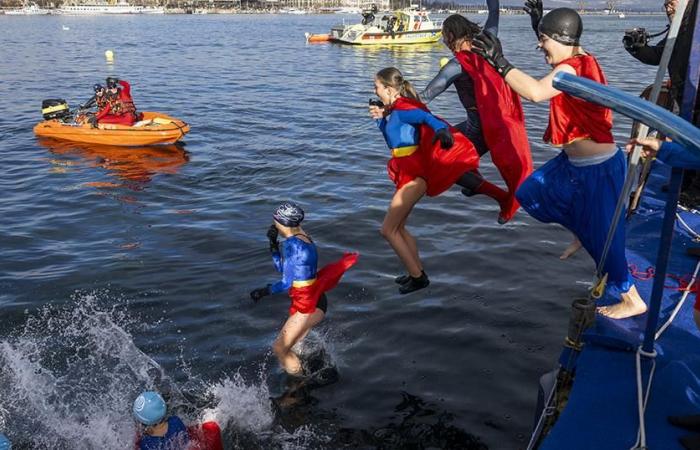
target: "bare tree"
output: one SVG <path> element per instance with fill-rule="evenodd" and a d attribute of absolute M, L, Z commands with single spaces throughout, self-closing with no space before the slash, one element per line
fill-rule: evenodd
<path fill-rule="evenodd" d="M 618 3 L 618 1 L 616 0 L 606 0 L 606 10 L 607 8 L 610 12 L 614 12 L 616 10 L 616 6 Z"/>

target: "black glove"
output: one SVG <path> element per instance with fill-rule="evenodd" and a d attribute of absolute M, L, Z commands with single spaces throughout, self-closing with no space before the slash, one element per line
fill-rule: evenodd
<path fill-rule="evenodd" d="M 472 51 L 487 60 L 487 62 L 493 66 L 501 76 L 505 77 L 509 71 L 514 68 L 503 55 L 501 43 L 497 37 L 492 33 L 486 30 L 483 31 L 483 32 L 475 37 L 472 42 L 473 47 Z"/>
<path fill-rule="evenodd" d="M 93 113 L 92 115 L 88 115 L 87 118 L 88 123 L 90 123 L 93 128 L 98 128 L 98 122 L 96 117 Z"/>
<path fill-rule="evenodd" d="M 256 289 L 250 292 L 250 296 L 252 300 L 256 303 L 262 298 L 271 294 L 270 290 L 270 286 L 268 285 L 267 287 L 261 288 Z"/>
<path fill-rule="evenodd" d="M 269 240 L 270 250 L 272 252 L 279 252 L 278 233 L 276 226 L 273 223 L 269 228 L 267 232 L 267 236 Z"/>
<path fill-rule="evenodd" d="M 530 14 L 532 28 L 539 40 L 539 29 L 538 31 L 539 24 L 543 16 L 543 7 L 542 0 L 526 0 L 525 5 L 523 9 L 529 16 Z"/>
<path fill-rule="evenodd" d="M 444 128 L 437 131 L 434 136 L 432 142 L 433 144 L 439 140 L 442 149 L 446 150 L 451 148 L 454 144 L 454 139 L 448 128 Z"/>

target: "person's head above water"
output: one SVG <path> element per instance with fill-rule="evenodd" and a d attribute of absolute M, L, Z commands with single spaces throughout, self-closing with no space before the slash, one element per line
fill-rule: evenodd
<path fill-rule="evenodd" d="M 0 433 L 0 450 L 11 450 L 12 446 L 10 441 L 4 434 Z"/>
<path fill-rule="evenodd" d="M 390 105 L 399 97 L 407 97 L 412 99 L 419 100 L 419 97 L 411 83 L 405 80 L 401 72 L 397 69 L 393 67 L 389 67 L 381 70 L 375 76 L 375 93 L 385 105 Z"/>
<path fill-rule="evenodd" d="M 167 409 L 165 402 L 158 392 L 146 391 L 139 395 L 134 402 L 133 407 L 133 413 L 136 420 L 146 426 L 151 426 L 160 423 L 165 417 Z"/>
<path fill-rule="evenodd" d="M 295 203 L 290 201 L 285 201 L 273 212 L 273 218 L 276 224 L 289 228 L 295 228 L 299 227 L 305 216 L 303 209 Z"/>
<path fill-rule="evenodd" d="M 99 84 L 94 84 L 93 88 L 96 95 L 103 95 L 105 91 L 105 89 L 103 85 Z"/>
<path fill-rule="evenodd" d="M 443 42 L 450 50 L 454 52 L 471 50 L 471 40 L 481 32 L 481 27 L 477 24 L 471 21 L 459 14 L 452 14 L 443 21 L 442 30 L 442 36 Z"/>
<path fill-rule="evenodd" d="M 568 58 L 576 54 L 581 53 L 580 47 L 580 39 L 583 29 L 583 25 L 580 16 L 575 10 L 568 8 L 557 8 L 552 10 L 543 17 L 538 26 L 539 38 L 539 42 L 538 47 L 544 51 L 545 55 L 545 59 L 548 64 L 555 65 Z"/>

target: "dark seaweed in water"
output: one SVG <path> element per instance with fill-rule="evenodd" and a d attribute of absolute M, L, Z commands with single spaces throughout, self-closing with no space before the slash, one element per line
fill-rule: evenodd
<path fill-rule="evenodd" d="M 383 449 L 420 449 L 431 448 L 477 450 L 489 449 L 479 438 L 456 427 L 452 423 L 455 417 L 447 412 L 441 411 L 418 397 L 402 391 L 402 400 L 395 408 L 397 419 L 382 427 L 362 429 L 341 428 L 331 442 L 331 446 L 354 448 L 363 447 L 371 447 Z"/>

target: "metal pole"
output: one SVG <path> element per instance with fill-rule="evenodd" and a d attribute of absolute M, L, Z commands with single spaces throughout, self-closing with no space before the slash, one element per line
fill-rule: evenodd
<path fill-rule="evenodd" d="M 666 276 L 675 220 L 683 173 L 682 169 L 674 168 L 672 171 L 661 233 L 661 240 L 657 257 L 656 268 L 643 345 L 643 352 L 653 353 L 656 332 Z M 684 87 L 683 98 L 681 109 L 681 117 L 689 121 L 693 120 L 693 114 L 698 87 L 698 80 L 700 76 L 700 23 L 697 6 L 692 43 Z"/>

